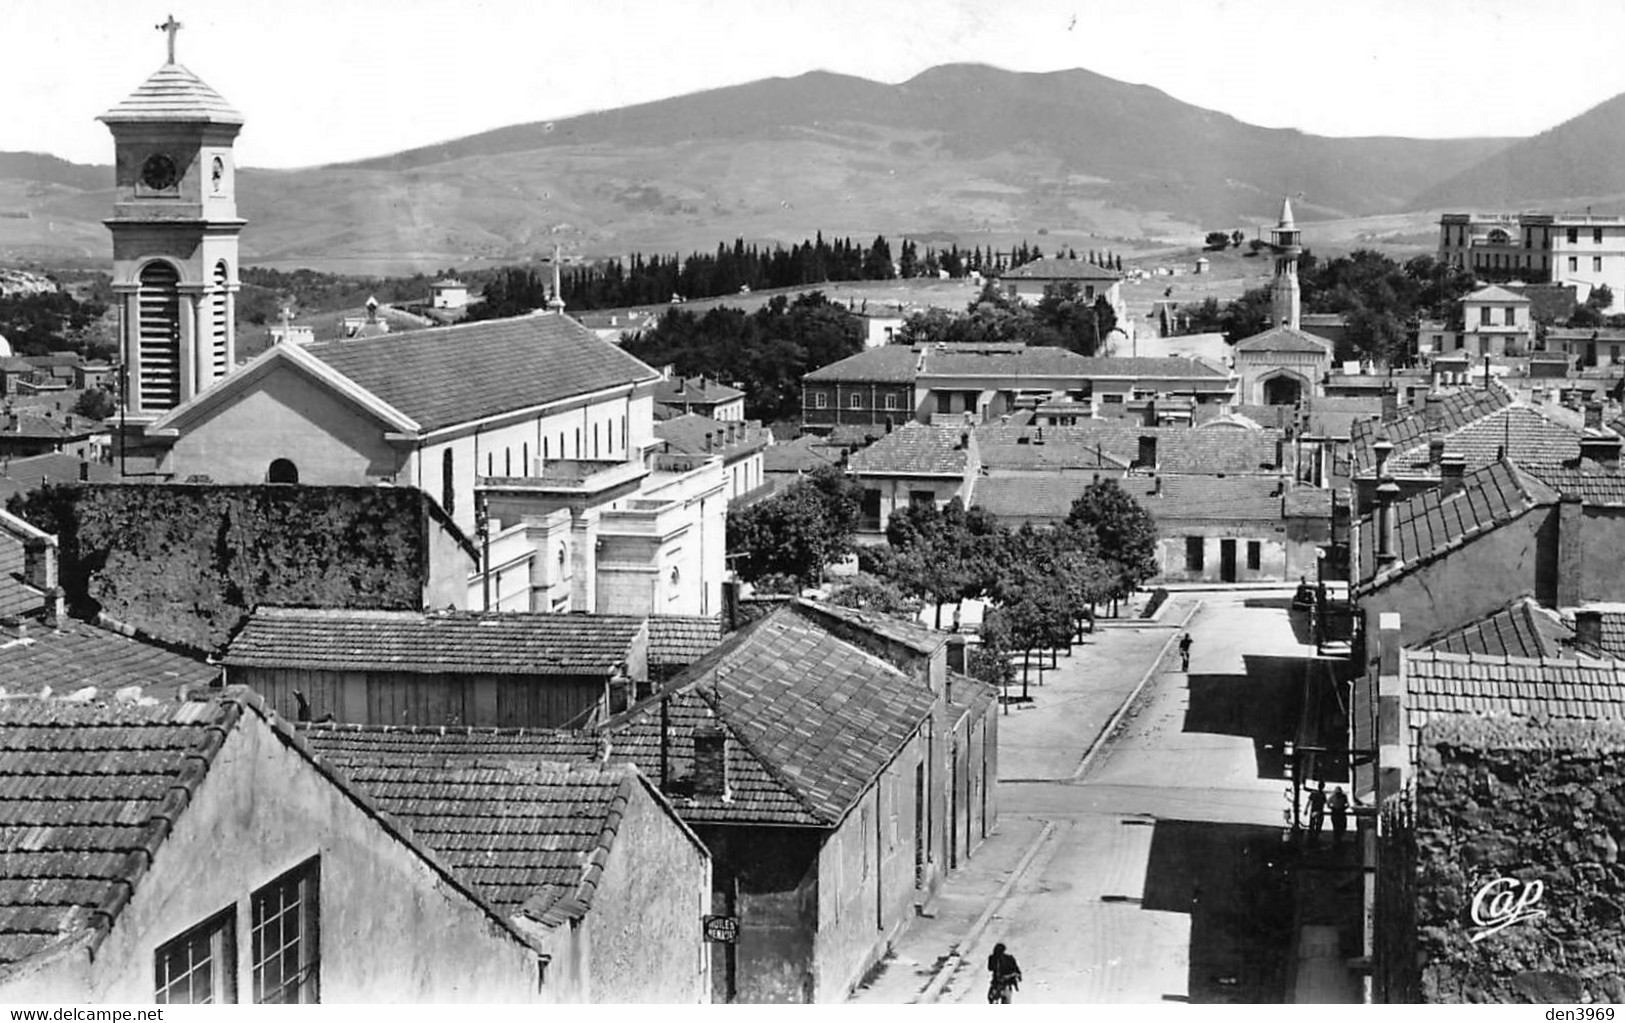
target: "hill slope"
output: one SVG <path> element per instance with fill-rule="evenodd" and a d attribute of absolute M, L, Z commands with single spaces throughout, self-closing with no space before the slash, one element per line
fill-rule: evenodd
<path fill-rule="evenodd" d="M 1455 208 L 1514 209 L 1538 205 L 1550 211 L 1555 204 L 1572 209 L 1590 200 L 1616 211 L 1625 207 L 1625 94 L 1609 100 L 1545 132 L 1512 145 L 1417 195 L 1410 205 L 1419 209 Z"/>
<path fill-rule="evenodd" d="M 259 261 L 336 261 L 383 256 L 418 258 L 434 266 L 467 258 L 518 259 L 549 251 L 556 241 L 572 252 L 685 251 L 731 238 L 792 242 L 814 233 L 956 237 L 968 244 L 1017 235 L 1194 240 L 1206 229 L 1272 220 L 1283 195 L 1292 195 L 1301 219 L 1360 216 L 1402 209 L 1411 197 L 1505 149 L 1508 140 L 1333 139 L 1258 127 L 1174 99 L 1154 88 L 1126 84 L 1082 70 L 1034 74 L 954 64 L 932 69 L 896 86 L 823 72 L 721 89 L 553 122 L 519 125 L 360 162 L 294 171 L 245 171 L 240 178 L 244 254 Z M 19 207 L 60 238 L 85 245 L 112 204 L 110 190 L 66 184 L 58 167 L 51 183 L 0 179 L 0 253 L 18 241 Z"/>

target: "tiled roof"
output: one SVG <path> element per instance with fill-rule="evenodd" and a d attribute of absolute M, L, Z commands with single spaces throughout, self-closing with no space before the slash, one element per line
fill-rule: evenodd
<path fill-rule="evenodd" d="M 475 746 L 467 753 L 450 756 L 437 736 L 427 732 L 312 726 L 304 735 L 321 756 L 447 862 L 464 879 L 500 910 L 550 924 L 585 917 L 614 844 L 621 821 L 640 781 L 631 766 L 556 763 L 534 757 L 519 759 Z"/>
<path fill-rule="evenodd" d="M 852 454 L 848 460 L 848 470 L 855 475 L 881 475 L 902 473 L 938 476 L 961 476 L 967 464 L 967 450 L 961 446 L 961 438 L 970 431 L 968 427 L 938 427 L 915 423 L 907 423 L 868 447 Z"/>
<path fill-rule="evenodd" d="M 91 624 L 63 618 L 55 629 L 37 625 L 30 628 L 25 640 L 0 647 L 0 690 L 16 693 L 37 693 L 47 685 L 60 696 L 93 685 L 103 697 L 127 686 L 140 686 L 142 694 L 164 700 L 184 698 L 190 691 L 210 686 L 219 680 L 220 668 L 195 658 Z"/>
<path fill-rule="evenodd" d="M 1564 644 L 1572 638 L 1572 631 L 1553 615 L 1541 609 L 1532 598 L 1523 597 L 1481 619 L 1456 628 L 1423 642 L 1419 646 L 1446 653 L 1494 655 L 1536 659 L 1558 657 L 1564 652 Z"/>
<path fill-rule="evenodd" d="M 792 791 L 800 802 L 822 823 L 835 825 L 927 719 L 937 699 L 924 683 L 838 637 L 791 604 L 750 625 L 678 676 L 671 686 L 701 694 L 726 726 Z M 641 713 L 657 713 L 647 706 Z"/>
<path fill-rule="evenodd" d="M 1016 471 L 999 473 L 977 480 L 973 504 L 1002 519 L 1062 520 L 1068 515 L 1073 504 L 1093 480 L 1086 474 Z"/>
<path fill-rule="evenodd" d="M 91 933 L 99 910 L 116 913 L 182 812 L 242 710 L 233 703 L 202 702 L 107 707 L 28 699 L 0 700 L 0 968 Z"/>
<path fill-rule="evenodd" d="M 655 371 L 564 315 L 536 314 L 507 319 L 484 321 L 362 339 L 306 344 L 304 350 L 416 422 L 425 431 L 554 402 L 618 386 L 657 379 Z"/>
<path fill-rule="evenodd" d="M 1595 506 L 1625 506 L 1625 473 L 1618 467 L 1606 467 L 1590 461 L 1566 464 L 1547 464 L 1519 461 L 1519 468 L 1559 493 L 1579 494 L 1584 504 Z"/>
<path fill-rule="evenodd" d="M 1550 418 L 1537 409 L 1522 405 L 1510 405 L 1461 426 L 1445 437 L 1445 456 L 1462 456 L 1468 472 L 1484 467 L 1504 456 L 1522 465 L 1527 462 L 1558 463 L 1578 457 L 1581 432 Z M 1402 450 L 1397 447 L 1391 456 L 1394 466 L 1425 466 L 1429 458 L 1429 438 L 1424 434 L 1416 444 Z"/>
<path fill-rule="evenodd" d="M 1625 659 L 1625 609 L 1604 611 L 1600 612 L 1601 624 L 1601 655 L 1611 658 Z"/>
<path fill-rule="evenodd" d="M 650 666 L 686 666 L 706 654 L 721 642 L 723 633 L 721 618 L 717 616 L 688 616 L 671 615 L 649 617 L 648 659 Z"/>
<path fill-rule="evenodd" d="M 1464 296 L 1462 302 L 1486 303 L 1491 302 L 1509 304 L 1528 304 L 1531 300 L 1523 295 L 1495 285 L 1489 285 L 1478 289 Z"/>
<path fill-rule="evenodd" d="M 1156 477 L 1133 475 L 1120 479 L 1118 484 L 1159 521 L 1280 521 L 1282 513 L 1282 480 L 1278 477 L 1258 476 L 1183 475 L 1163 473 Z"/>
<path fill-rule="evenodd" d="M 1001 279 L 1080 280 L 1119 281 L 1124 275 L 1112 269 L 1100 267 L 1081 259 L 1066 259 L 1054 257 L 1042 257 L 1000 274 Z"/>
<path fill-rule="evenodd" d="M 17 697 L 0 701 L 0 976 L 20 960 L 54 954 L 81 943 L 99 941 L 139 888 L 142 877 L 202 783 L 229 734 L 244 721 L 257 719 L 300 756 L 310 757 L 309 748 L 247 691 L 235 690 L 214 700 L 102 704 Z M 450 886 L 490 913 L 494 923 L 520 940 L 526 940 L 476 892 L 471 891 L 412 836 L 385 817 L 323 763 L 309 762 L 390 834 L 418 855 Z"/>
<path fill-rule="evenodd" d="M 995 424 L 978 427 L 975 432 L 980 461 L 987 469 L 1054 467 L 1091 468 L 1100 464 L 1095 457 L 1098 448 L 1105 462 L 1125 468 L 1139 458 L 1140 437 L 1156 437 L 1158 467 L 1162 472 L 1196 474 L 1273 472 L 1277 464 L 1280 431 L 1201 430 L 1178 426 L 1149 428 L 1121 419 L 1080 420 L 1073 425 L 1043 428 Z M 1052 447 L 1062 448 L 1060 453 L 1047 450 Z"/>
<path fill-rule="evenodd" d="M 1171 356 L 1159 358 L 1145 357 L 1095 356 L 1084 358 L 1084 375 L 1094 379 L 1109 377 L 1147 379 L 1185 378 L 1211 384 L 1227 383 L 1231 374 L 1197 358 Z"/>
<path fill-rule="evenodd" d="M 803 376 L 803 383 L 867 382 L 904 384 L 913 382 L 920 355 L 907 345 L 885 345 L 864 351 L 808 373 Z"/>
<path fill-rule="evenodd" d="M 657 403 L 679 404 L 715 404 L 741 399 L 746 395 L 743 391 L 715 380 L 710 380 L 704 377 L 688 378 L 679 376 L 660 380 L 654 385 L 653 398 Z"/>
<path fill-rule="evenodd" d="M 223 662 L 230 667 L 268 667 L 339 671 L 390 671 L 424 673 L 535 674 L 606 675 L 626 661 L 629 649 L 644 628 L 643 618 L 590 614 L 444 612 L 261 608 L 250 616 L 227 649 Z"/>
<path fill-rule="evenodd" d="M 971 677 L 950 671 L 949 678 L 952 694 L 951 706 L 965 710 L 972 718 L 981 716 L 997 699 L 998 691 L 996 687 Z"/>
<path fill-rule="evenodd" d="M 1550 720 L 1625 720 L 1625 662 L 1578 659 L 1537 659 L 1449 653 L 1430 650 L 1405 650 L 1401 654 L 1408 715 L 1414 728 L 1439 715 L 1483 716 L 1504 712 L 1521 717 L 1541 715 Z"/>
<path fill-rule="evenodd" d="M 1014 378 L 1055 378 L 1063 380 L 1083 379 L 1091 375 L 1091 360 L 1067 349 L 1047 346 L 1029 347 L 1016 351 L 986 352 L 941 345 L 924 349 L 924 362 L 918 374 L 922 386 L 927 386 L 924 378 L 946 376 L 964 376 Z"/>
<path fill-rule="evenodd" d="M 1549 343 L 1553 341 L 1563 342 L 1596 340 L 1608 343 L 1625 343 L 1625 329 L 1615 328 L 1573 328 L 1553 327 L 1548 330 L 1546 337 Z"/>
<path fill-rule="evenodd" d="M 108 482 L 119 478 L 118 466 L 85 460 L 66 454 L 53 452 L 22 458 L 17 458 L 0 464 L 0 504 L 19 493 L 25 493 L 45 483 L 79 482 L 82 466 L 89 482 Z"/>
<path fill-rule="evenodd" d="M 15 526 L 9 521 L 0 530 L 0 616 L 18 616 L 46 611 L 45 594 L 26 581 L 28 531 L 32 528 L 25 523 Z"/>
<path fill-rule="evenodd" d="M 1330 341 L 1312 334 L 1286 326 L 1277 326 L 1237 342 L 1234 346 L 1234 352 L 1304 352 L 1331 357 L 1334 346 Z"/>
<path fill-rule="evenodd" d="M 763 450 L 763 470 L 767 473 L 809 472 L 828 465 L 837 464 L 840 460 L 840 452 L 824 444 L 821 439 L 813 435 L 806 435 L 793 441 L 776 443 Z"/>
<path fill-rule="evenodd" d="M 231 124 L 241 125 L 245 119 L 228 102 L 185 67 L 174 63 L 166 63 L 129 96 L 99 117 L 105 123 L 172 122 Z"/>
<path fill-rule="evenodd" d="M 1430 438 L 1424 409 L 1420 407 L 1404 407 L 1395 420 L 1387 422 L 1376 420 L 1356 421 L 1351 428 L 1351 453 L 1354 472 L 1367 472 L 1374 468 L 1375 457 L 1372 449 L 1380 435 L 1386 435 L 1396 453 L 1426 446 Z M 1509 392 L 1498 384 L 1488 388 L 1468 387 L 1446 395 L 1440 405 L 1441 430 L 1446 436 L 1511 404 L 1513 400 Z"/>
<path fill-rule="evenodd" d="M 771 434 L 757 421 L 725 422 L 690 412 L 655 423 L 653 430 L 655 438 L 669 445 L 672 450 L 687 454 L 717 453 L 729 460 L 765 448 L 769 445 Z M 711 446 L 706 446 L 709 435 Z"/>
<path fill-rule="evenodd" d="M 835 632 L 850 641 L 851 637 L 843 634 L 841 626 L 850 626 L 861 632 L 871 633 L 885 640 L 903 645 L 919 654 L 930 655 L 947 643 L 947 635 L 916 621 L 820 601 L 801 600 L 796 606 L 798 612 L 827 627 L 831 627 L 830 619 L 837 624 L 833 626 Z"/>
<path fill-rule="evenodd" d="M 1558 494 L 1504 460 L 1464 476 L 1460 490 L 1447 496 L 1435 487 L 1397 503 L 1395 541 L 1397 560 L 1386 568 L 1376 562 L 1376 514 L 1361 518 L 1355 531 L 1358 560 L 1357 589 L 1369 592 L 1459 547 L 1465 543 L 1524 514 L 1533 507 L 1554 502 Z"/>
<path fill-rule="evenodd" d="M 1381 409 L 1380 398 L 1372 396 L 1307 396 L 1304 400 L 1305 421 L 1304 436 L 1343 438 L 1350 437 L 1353 422 L 1379 417 Z M 1193 411 L 1193 426 L 1200 427 L 1227 415 L 1237 415 L 1267 428 L 1282 429 L 1295 425 L 1298 410 L 1292 405 L 1260 405 L 1240 404 L 1231 406 L 1200 404 Z"/>

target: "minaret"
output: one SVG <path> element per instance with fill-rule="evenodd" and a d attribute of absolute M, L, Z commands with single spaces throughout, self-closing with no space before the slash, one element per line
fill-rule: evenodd
<path fill-rule="evenodd" d="M 167 62 L 125 100 L 97 118 L 109 127 L 115 142 L 115 200 L 113 216 L 105 222 L 113 237 L 113 288 L 120 304 L 120 348 L 125 371 L 124 408 L 133 419 L 155 416 L 184 403 L 232 370 L 235 359 L 234 302 L 239 285 L 238 236 L 244 224 L 235 207 L 233 143 L 244 122 L 241 114 L 175 59 L 175 36 L 181 25 L 171 17 L 157 28 L 167 33 Z"/>
<path fill-rule="evenodd" d="M 562 314 L 565 308 L 565 304 L 562 296 L 560 258 L 560 247 L 556 244 L 552 262 L 552 295 L 547 304 L 547 307 L 551 313 Z"/>
<path fill-rule="evenodd" d="M 1284 199 L 1279 224 L 1271 230 L 1271 243 L 1275 258 L 1275 274 L 1272 290 L 1273 327 L 1285 325 L 1295 330 L 1300 328 L 1300 293 L 1297 269 L 1298 259 L 1301 253 L 1300 234 L 1295 225 L 1289 199 Z"/>

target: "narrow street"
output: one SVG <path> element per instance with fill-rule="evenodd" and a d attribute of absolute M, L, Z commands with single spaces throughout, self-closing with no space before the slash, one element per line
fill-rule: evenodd
<path fill-rule="evenodd" d="M 1292 982 L 1294 899 L 1282 843 L 1290 812 L 1290 780 L 1282 745 L 1294 737 L 1301 708 L 1302 679 L 1315 649 L 1299 642 L 1287 609 L 1290 590 L 1180 594 L 1164 616 L 1156 650 L 1168 649 L 1119 723 L 1079 772 L 1077 760 L 1105 721 L 1074 719 L 1087 702 L 1068 698 L 1001 720 L 1001 759 L 1030 767 L 1025 777 L 1001 769 L 1001 831 L 1010 829 L 1028 844 L 1021 864 L 1006 862 L 999 898 L 983 898 L 992 913 L 924 999 L 974 1003 L 986 998 L 986 957 L 997 941 L 1019 958 L 1025 977 L 1017 1002 L 1282 1002 Z M 1087 685 L 1132 686 L 1154 662 L 1156 653 L 1125 638 L 1119 678 L 1109 669 Z M 1201 606 L 1189 624 L 1194 643 L 1190 674 L 1179 671 L 1179 653 L 1168 642 L 1200 598 Z M 1056 734 L 1073 736 L 1071 759 L 1058 758 Z"/>

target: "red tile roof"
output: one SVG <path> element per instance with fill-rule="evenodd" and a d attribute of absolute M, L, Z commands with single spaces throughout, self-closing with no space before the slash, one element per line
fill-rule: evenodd
<path fill-rule="evenodd" d="M 508 319 L 476 322 L 369 338 L 313 343 L 304 349 L 420 425 L 426 431 L 556 402 L 570 397 L 659 378 L 655 371 L 564 315 L 535 314 Z"/>
<path fill-rule="evenodd" d="M 638 636 L 646 633 L 643 618 L 593 614 L 391 611 L 276 608 L 261 607 L 250 616 L 230 644 L 222 661 L 229 667 L 267 667 L 330 671 L 387 671 L 421 673 L 552 675 L 608 675 L 625 663 Z"/>
<path fill-rule="evenodd" d="M 1559 493 L 1572 493 L 1580 496 L 1584 504 L 1592 506 L 1625 506 L 1625 473 L 1618 467 L 1607 467 L 1591 462 L 1564 465 L 1518 461 L 1518 467 Z"/>

